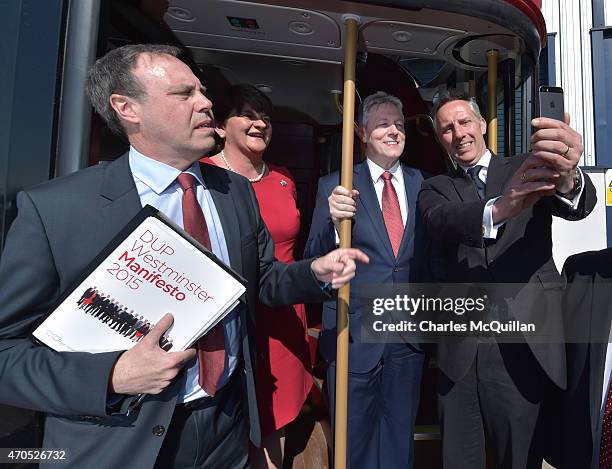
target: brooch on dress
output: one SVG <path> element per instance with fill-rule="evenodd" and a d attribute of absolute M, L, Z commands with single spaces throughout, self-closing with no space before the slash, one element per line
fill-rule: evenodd
<path fill-rule="evenodd" d="M 288 185 L 287 181 L 286 181 L 283 179 L 281 179 L 280 183 L 282 187 L 286 187 Z"/>

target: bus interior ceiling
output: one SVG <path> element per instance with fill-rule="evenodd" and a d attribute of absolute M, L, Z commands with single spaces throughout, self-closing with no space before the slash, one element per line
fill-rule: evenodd
<path fill-rule="evenodd" d="M 436 174 L 445 169 L 445 162 L 434 140 L 425 118 L 417 120 L 413 117 L 428 114 L 433 97 L 448 85 L 468 91 L 470 80 L 475 80 L 481 91 L 486 90 L 487 50 L 494 49 L 500 50 L 500 61 L 521 56 L 525 50 L 524 43 L 510 30 L 500 25 L 471 16 L 429 9 L 406 9 L 340 1 L 247 2 L 227 0 L 180 0 L 171 2 L 165 20 L 180 42 L 190 49 L 196 62 L 206 68 L 215 67 L 229 83 L 249 83 L 257 85 L 268 92 L 277 109 L 276 121 L 306 123 L 318 126 L 340 127 L 342 117 L 336 104 L 342 89 L 344 38 L 343 18 L 345 14 L 354 14 L 360 17 L 357 76 L 357 89 L 360 98 L 380 89 L 398 95 L 403 102 L 409 130 L 405 159 L 410 163 Z M 518 60 L 515 69 L 515 85 L 521 82 L 521 64 Z M 323 171 L 335 168 L 335 162 L 323 162 Z M 481 102 L 486 102 L 484 95 L 476 93 Z"/>
<path fill-rule="evenodd" d="M 360 18 L 357 52 L 356 109 L 362 97 L 381 90 L 397 95 L 403 102 L 406 119 L 406 147 L 402 159 L 409 164 L 435 174 L 445 171 L 451 162 L 436 142 L 429 113 L 435 96 L 448 87 L 459 88 L 474 95 L 486 113 L 487 53 L 491 48 L 499 51 L 501 64 L 511 59 L 513 88 L 519 87 L 525 76 L 525 58 L 538 52 L 528 49 L 525 42 L 517 33 L 500 24 L 505 10 L 515 8 L 501 1 L 495 3 L 499 11 L 489 12 L 489 17 L 497 15 L 498 22 L 480 18 L 475 8 L 464 13 L 445 11 L 443 4 L 437 9 L 415 7 L 418 1 L 396 1 L 400 6 L 383 6 L 366 2 L 350 2 L 339 0 L 256 1 L 218 0 L 146 0 L 138 1 L 108 0 L 106 23 L 100 28 L 107 44 L 100 51 L 129 42 L 174 42 L 185 48 L 189 60 L 197 67 L 213 101 L 223 98 L 224 89 L 230 84 L 247 83 L 255 85 L 268 94 L 275 106 L 273 118 L 274 135 L 265 159 L 289 167 L 295 179 L 298 192 L 298 206 L 302 214 L 302 233 L 297 248 L 305 241 L 314 204 L 318 177 L 338 168 L 341 150 L 343 67 L 345 38 L 344 19 L 348 13 Z M 125 151 L 125 144 L 112 137 L 103 126 L 94 125 L 90 163 L 114 158 Z M 355 161 L 364 158 L 363 147 L 355 138 Z M 503 80 L 499 80 L 500 95 L 503 99 Z M 489 0 L 480 0 L 474 3 L 493 3 Z"/>
<path fill-rule="evenodd" d="M 189 50 L 193 60 L 203 71 L 203 78 L 213 97 L 219 99 L 226 84 L 251 83 L 268 93 L 275 106 L 274 124 L 306 124 L 328 133 L 340 127 L 342 118 L 337 103 L 341 101 L 344 49 L 343 17 L 347 13 L 360 17 L 357 69 L 358 104 L 360 98 L 380 89 L 398 95 L 403 102 L 408 126 L 417 141 L 429 133 L 427 119 L 415 117 L 428 114 L 435 95 L 448 86 L 470 91 L 470 85 L 480 104 L 486 103 L 487 52 L 491 49 L 500 50 L 500 62 L 515 58 L 514 87 L 520 86 L 523 74 L 521 57 L 526 51 L 525 42 L 507 27 L 477 17 L 471 12 L 463 14 L 424 8 L 396 8 L 337 0 L 250 2 L 231 0 L 171 0 L 163 18 L 163 26 L 178 42 Z M 430 147 L 414 143 L 408 134 L 406 156 L 409 162 L 435 173 L 444 169 L 444 159 Z M 127 31 L 133 22 L 125 2 L 113 1 L 112 15 L 128 26 L 119 29 Z M 321 168 L 324 173 L 335 168 L 335 162 L 324 161 Z M 125 39 L 111 26 L 109 39 Z M 157 0 L 144 0 L 140 5 L 164 3 Z M 433 152 L 434 157 L 425 158 L 419 154 Z"/>

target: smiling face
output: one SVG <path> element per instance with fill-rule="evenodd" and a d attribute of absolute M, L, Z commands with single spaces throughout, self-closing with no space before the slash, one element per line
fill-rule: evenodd
<path fill-rule="evenodd" d="M 270 142 L 272 134 L 272 128 L 269 116 L 262 112 L 257 112 L 246 102 L 240 110 L 233 110 L 224 122 L 222 127 L 225 131 L 226 147 L 237 151 L 246 156 L 253 156 L 261 158 Z"/>
<path fill-rule="evenodd" d="M 141 83 L 145 93 L 139 99 L 120 97 L 115 99 L 111 96 L 112 105 L 123 120 L 130 143 L 143 154 L 180 169 L 185 169 L 214 147 L 214 127 L 212 119 L 212 103 L 205 95 L 206 90 L 187 65 L 177 58 L 168 55 L 142 54 L 138 59 L 132 74 Z"/>
<path fill-rule="evenodd" d="M 436 116 L 436 129 L 440 141 L 450 156 L 463 166 L 471 166 L 477 163 L 486 151 L 486 145 L 483 137 L 486 132 L 486 122 L 473 111 L 468 102 L 461 100 L 455 100 L 447 103 L 438 109 Z"/>
<path fill-rule="evenodd" d="M 399 159 L 404 149 L 405 141 L 404 117 L 396 106 L 388 102 L 384 102 L 371 108 L 369 112 L 366 126 L 360 128 L 360 135 L 367 148 L 367 154 L 369 159 L 383 168 L 388 169 Z"/>

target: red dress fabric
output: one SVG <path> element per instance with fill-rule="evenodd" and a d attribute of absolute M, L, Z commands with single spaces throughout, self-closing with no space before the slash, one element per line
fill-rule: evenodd
<path fill-rule="evenodd" d="M 311 367 L 304 305 L 300 304 L 286 307 L 270 308 L 260 303 L 256 309 L 257 349 L 256 386 L 257 398 L 263 436 L 283 427 L 295 419 L 298 415 L 312 386 Z M 252 184 L 260 206 L 260 211 L 275 244 L 275 256 L 277 260 L 287 263 L 294 262 L 293 251 L 300 227 L 300 215 L 296 205 L 296 187 L 287 168 L 268 164 L 269 171 L 261 180 Z M 209 158 L 201 160 L 208 164 L 216 164 Z"/>

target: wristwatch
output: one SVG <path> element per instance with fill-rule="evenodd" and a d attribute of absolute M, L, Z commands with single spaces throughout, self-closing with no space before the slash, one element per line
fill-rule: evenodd
<path fill-rule="evenodd" d="M 574 168 L 573 188 L 569 192 L 565 193 L 561 193 L 557 191 L 558 195 L 566 199 L 571 200 L 581 191 L 582 187 L 582 178 L 580 173 L 581 172 Z"/>

